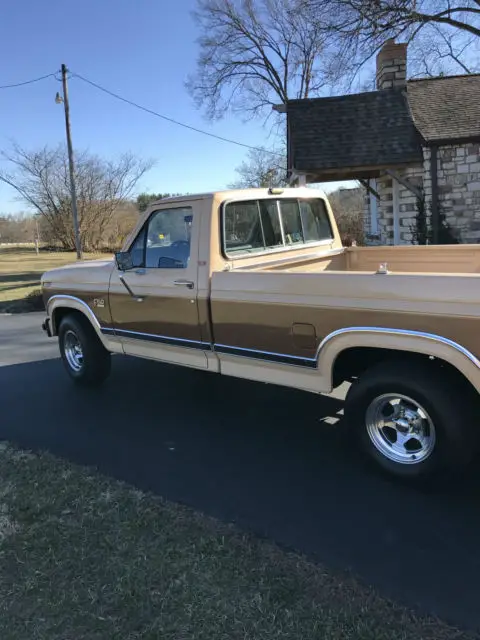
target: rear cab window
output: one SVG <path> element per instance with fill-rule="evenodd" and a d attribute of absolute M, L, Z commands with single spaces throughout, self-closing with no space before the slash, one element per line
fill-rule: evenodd
<path fill-rule="evenodd" d="M 232 258 L 279 249 L 300 248 L 304 245 L 327 242 L 333 240 L 333 233 L 324 200 L 320 198 L 284 198 L 270 199 L 227 202 L 223 208 L 223 247 L 225 255 Z"/>

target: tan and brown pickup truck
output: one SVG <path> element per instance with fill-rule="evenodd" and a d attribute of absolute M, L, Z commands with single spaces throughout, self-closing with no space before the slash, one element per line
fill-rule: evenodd
<path fill-rule="evenodd" d="M 480 381 L 480 246 L 343 247 L 325 194 L 309 188 L 229 191 L 164 199 L 149 207 L 116 259 L 84 262 L 46 272 L 41 280 L 48 317 L 43 325 L 49 336 L 58 336 L 62 359 L 70 376 L 80 384 L 101 384 L 110 372 L 110 353 L 127 354 L 247 379 L 291 387 L 317 393 L 328 393 L 344 381 L 352 382 L 345 404 L 346 424 L 370 456 L 386 470 L 401 477 L 423 478 L 447 467 L 458 467 L 468 461 L 475 449 Z"/>

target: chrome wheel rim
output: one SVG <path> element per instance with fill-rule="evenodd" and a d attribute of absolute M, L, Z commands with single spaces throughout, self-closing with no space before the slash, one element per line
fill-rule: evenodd
<path fill-rule="evenodd" d="M 84 359 L 83 358 L 83 352 L 81 344 L 76 334 L 72 330 L 68 330 L 65 334 L 64 339 L 64 351 L 67 362 L 71 369 L 76 372 L 79 372 L 83 366 Z"/>
<path fill-rule="evenodd" d="M 433 452 L 436 440 L 436 433 L 434 424 L 427 412 L 418 402 L 407 396 L 399 394 L 384 394 L 374 399 L 369 406 L 366 413 L 366 427 L 369 438 L 377 450 L 388 459 L 400 464 L 418 464 L 426 460 Z"/>

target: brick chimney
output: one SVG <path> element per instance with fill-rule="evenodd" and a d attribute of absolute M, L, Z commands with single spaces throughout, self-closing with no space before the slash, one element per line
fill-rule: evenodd
<path fill-rule="evenodd" d="M 406 82 L 407 50 L 407 43 L 395 43 L 395 39 L 388 39 L 385 43 L 377 56 L 376 64 L 377 68 L 376 75 L 377 89 L 381 90 L 393 87 L 405 86 Z"/>

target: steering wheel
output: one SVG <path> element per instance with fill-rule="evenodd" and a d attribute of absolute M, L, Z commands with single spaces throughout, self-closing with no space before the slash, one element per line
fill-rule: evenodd
<path fill-rule="evenodd" d="M 173 248 L 186 247 L 190 247 L 190 242 L 189 242 L 185 240 L 178 240 L 173 242 L 172 242 L 170 246 Z"/>

